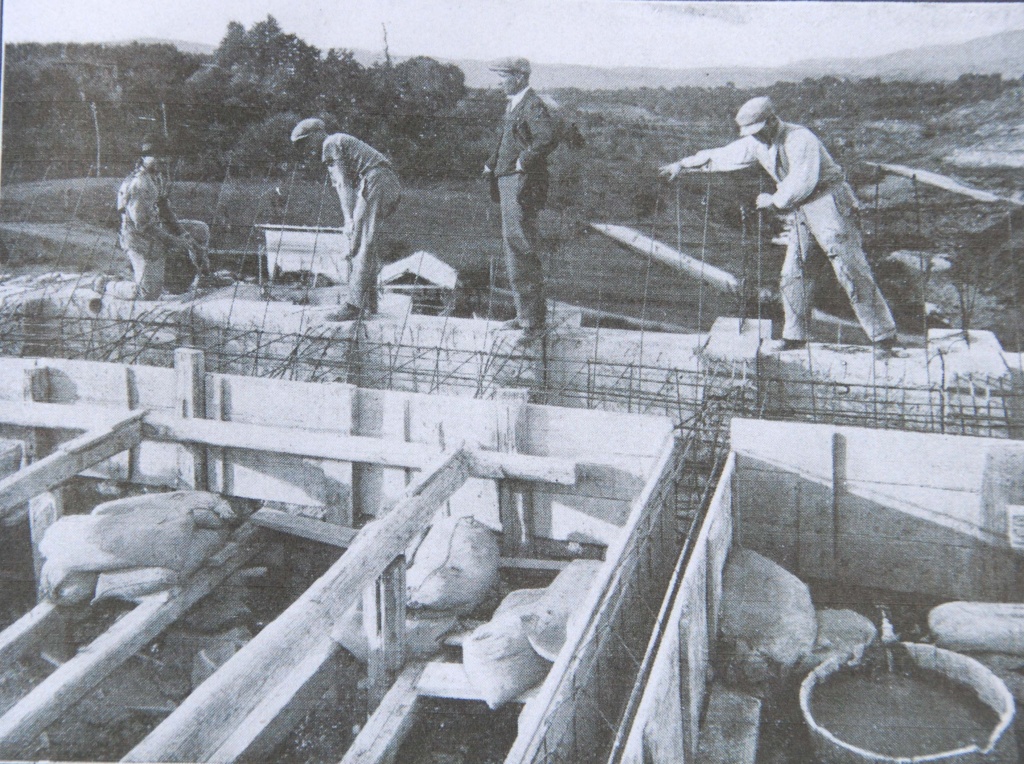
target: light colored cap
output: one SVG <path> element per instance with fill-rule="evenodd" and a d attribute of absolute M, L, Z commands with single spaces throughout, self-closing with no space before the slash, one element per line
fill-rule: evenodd
<path fill-rule="evenodd" d="M 506 73 L 517 73 L 529 75 L 531 72 L 531 64 L 526 58 L 518 57 L 506 57 L 493 62 L 489 67 L 491 71 Z"/>
<path fill-rule="evenodd" d="M 316 132 L 326 132 L 325 124 L 323 120 L 319 118 L 308 118 L 300 121 L 294 128 L 291 134 L 291 140 L 293 143 L 304 139 Z"/>
<path fill-rule="evenodd" d="M 770 98 L 766 96 L 760 96 L 749 100 L 741 106 L 736 115 L 735 120 L 740 129 L 740 135 L 745 136 L 752 135 L 760 131 L 771 116 L 775 116 L 774 106 Z"/>

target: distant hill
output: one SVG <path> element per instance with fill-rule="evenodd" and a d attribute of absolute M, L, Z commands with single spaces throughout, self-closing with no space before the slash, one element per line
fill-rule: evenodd
<path fill-rule="evenodd" d="M 1000 73 L 1007 77 L 1018 78 L 1024 75 L 1024 30 L 1013 30 L 956 44 L 928 46 L 870 58 L 812 59 L 776 68 L 718 67 L 678 69 L 643 67 L 606 68 L 590 66 L 534 62 L 534 83 L 541 88 L 575 87 L 588 90 L 648 87 L 719 86 L 732 82 L 738 87 L 766 86 L 781 80 L 795 81 L 826 76 L 862 78 L 876 76 L 888 80 L 951 80 L 967 73 L 987 74 Z M 441 59 L 461 66 L 470 87 L 488 87 L 496 84 L 496 77 L 488 68 L 488 62 L 476 60 Z M 186 53 L 213 53 L 213 46 L 174 40 L 141 39 L 137 42 L 170 42 Z M 370 65 L 383 59 L 380 52 L 356 49 L 352 53 L 361 64 Z"/>

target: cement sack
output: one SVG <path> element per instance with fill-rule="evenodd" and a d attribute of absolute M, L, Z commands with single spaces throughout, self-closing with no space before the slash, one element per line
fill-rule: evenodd
<path fill-rule="evenodd" d="M 407 571 L 408 607 L 415 610 L 439 611 L 455 615 L 464 615 L 470 613 L 489 597 L 499 584 L 498 565 L 500 552 L 496 533 L 471 516 L 442 518 L 433 524 L 414 554 L 412 563 Z"/>
<path fill-rule="evenodd" d="M 411 660 L 427 660 L 439 654 L 443 647 L 441 639 L 456 628 L 457 618 L 452 615 L 442 615 L 438 617 L 414 617 L 406 619 L 406 659 Z M 360 662 L 365 664 L 369 657 L 369 644 L 363 621 L 362 599 L 350 607 L 330 632 L 330 638 L 350 653 Z"/>
<path fill-rule="evenodd" d="M 529 642 L 539 655 L 550 661 L 554 661 L 565 643 L 569 623 L 585 603 L 587 593 L 603 563 L 591 560 L 575 560 L 559 573 L 552 583 L 543 590 L 544 594 L 532 608 L 524 623 Z"/>
<path fill-rule="evenodd" d="M 776 688 L 779 682 L 789 679 L 800 662 L 813 651 L 817 634 L 817 620 L 809 589 L 802 581 L 772 561 L 750 550 L 738 548 L 733 550 L 725 567 L 720 632 L 719 655 L 723 663 L 725 680 L 743 690 L 760 697 Z"/>
<path fill-rule="evenodd" d="M 40 544 L 40 551 L 45 560 L 42 570 L 42 590 L 53 601 L 66 603 L 87 601 L 93 597 L 96 577 L 105 572 L 142 568 L 163 568 L 184 579 L 199 568 L 207 558 L 222 547 L 235 520 L 229 504 L 215 494 L 191 490 L 126 498 L 100 505 L 87 515 L 71 515 L 61 518 L 48 529 Z M 91 577 L 93 589 L 87 584 Z"/>
<path fill-rule="evenodd" d="M 522 606 L 506 608 L 487 623 L 480 625 L 463 643 L 463 665 L 470 684 L 492 710 L 497 709 L 543 681 L 552 664 L 537 654 L 527 638 L 524 622 L 536 600 L 528 596 Z"/>
<path fill-rule="evenodd" d="M 852 610 L 844 609 L 823 609 L 816 612 L 817 635 L 812 653 L 801 661 L 801 668 L 809 672 L 827 660 L 837 657 L 846 662 L 858 663 L 862 657 L 865 649 L 877 636 L 877 628 L 868 618 Z"/>
<path fill-rule="evenodd" d="M 130 601 L 136 601 L 142 597 L 172 588 L 178 584 L 180 579 L 175 571 L 165 568 L 153 567 L 155 568 L 137 568 L 101 573 L 97 579 L 93 603 L 106 599 L 120 599 Z"/>
<path fill-rule="evenodd" d="M 963 602 L 951 602 L 937 606 L 930 611 L 928 619 L 929 628 L 938 646 L 957 651 L 980 652 L 995 652 L 1024 656 L 1024 604 Z"/>

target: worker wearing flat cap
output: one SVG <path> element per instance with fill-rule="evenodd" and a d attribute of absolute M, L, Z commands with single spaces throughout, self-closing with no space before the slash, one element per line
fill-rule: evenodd
<path fill-rule="evenodd" d="M 549 180 L 547 157 L 557 144 L 555 125 L 546 105 L 529 85 L 531 64 L 524 58 L 506 58 L 493 63 L 490 68 L 502 76 L 502 87 L 508 99 L 508 104 L 496 137 L 494 149 L 485 165 L 484 174 L 491 182 L 492 199 L 500 203 L 505 266 L 516 306 L 516 318 L 504 326 L 510 329 L 523 329 L 525 340 L 539 335 L 545 325 L 546 313 L 542 263 L 538 253 L 538 213 L 546 204 Z"/>
<path fill-rule="evenodd" d="M 133 172 L 122 182 L 117 195 L 117 208 L 120 218 L 119 244 L 126 253 L 133 271 L 133 280 L 112 281 L 105 275 L 98 276 L 92 286 L 102 296 L 108 295 L 120 299 L 157 300 L 163 292 L 168 268 L 185 271 L 185 284 L 190 278 L 193 287 L 197 285 L 201 274 L 208 272 L 209 226 L 201 220 L 179 220 L 171 210 L 163 167 L 167 152 L 161 138 L 145 138 L 140 148 L 141 158 Z M 93 305 L 96 310 L 101 303 Z"/>
<path fill-rule="evenodd" d="M 779 284 L 785 316 L 782 349 L 802 348 L 807 340 L 814 284 L 812 256 L 824 252 L 850 300 L 859 322 L 880 355 L 892 354 L 896 341 L 896 328 L 888 305 L 876 284 L 862 247 L 861 234 L 855 215 L 859 204 L 841 169 L 818 138 L 808 128 L 780 120 L 769 97 L 757 97 L 746 102 L 735 115 L 741 138 L 725 147 L 704 150 L 661 168 L 661 174 L 674 180 L 683 170 L 721 172 L 737 170 L 759 164 L 777 183 L 775 194 L 761 193 L 757 198 L 758 209 L 777 209 L 791 214 L 793 224 Z"/>
<path fill-rule="evenodd" d="M 309 118 L 299 122 L 292 131 L 291 141 L 319 153 L 338 195 L 345 226 L 350 233 L 349 261 L 350 265 L 348 301 L 340 313 L 332 318 L 341 321 L 352 320 L 377 311 L 377 281 L 380 264 L 375 245 L 379 223 L 392 215 L 398 206 L 401 190 L 400 183 L 389 159 L 376 149 L 351 135 L 339 132 L 328 136 L 323 119 Z"/>

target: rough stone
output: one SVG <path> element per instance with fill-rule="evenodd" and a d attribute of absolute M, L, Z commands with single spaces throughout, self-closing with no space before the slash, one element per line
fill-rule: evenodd
<path fill-rule="evenodd" d="M 723 605 L 720 623 L 720 645 L 725 681 L 762 698 L 781 682 L 787 680 L 798 666 L 814 649 L 818 625 L 809 589 L 801 580 L 770 560 L 751 550 L 737 548 L 731 554 L 725 569 Z"/>
<path fill-rule="evenodd" d="M 816 612 L 816 617 L 818 629 L 813 651 L 801 661 L 801 667 L 809 672 L 825 661 L 833 657 L 840 656 L 844 659 L 858 661 L 863 654 L 865 647 L 877 637 L 877 628 L 868 618 L 852 610 L 823 609 Z"/>

